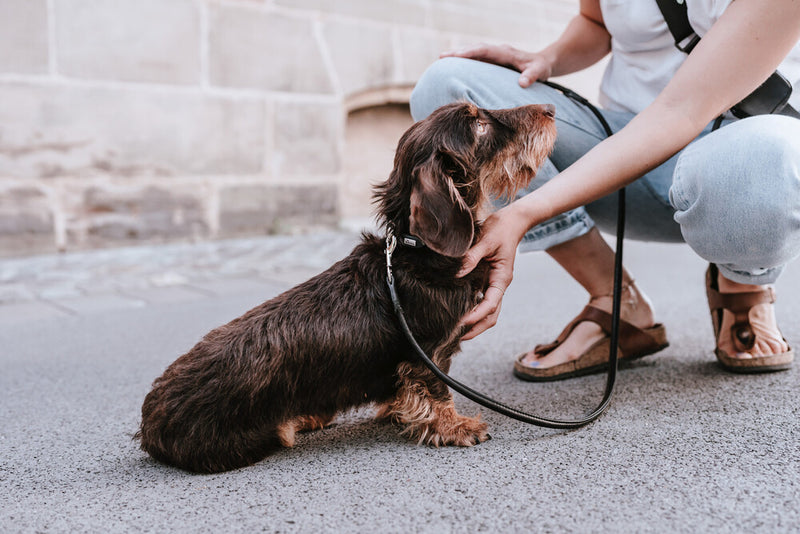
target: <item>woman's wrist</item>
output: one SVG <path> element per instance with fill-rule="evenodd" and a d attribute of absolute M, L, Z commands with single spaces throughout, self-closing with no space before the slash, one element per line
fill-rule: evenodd
<path fill-rule="evenodd" d="M 558 52 L 558 42 L 556 42 L 538 52 L 538 54 L 544 64 L 545 75 L 540 79 L 548 79 L 553 76 L 557 69 L 559 53 Z"/>
<path fill-rule="evenodd" d="M 515 238 L 517 242 L 520 242 L 527 231 L 532 227 L 539 223 L 535 206 L 536 203 L 532 193 L 510 204 L 503 210 L 507 211 L 504 215 L 505 221 L 503 227 Z"/>

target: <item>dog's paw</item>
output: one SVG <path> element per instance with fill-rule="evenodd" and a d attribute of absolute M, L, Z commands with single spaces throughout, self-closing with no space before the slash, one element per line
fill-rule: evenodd
<path fill-rule="evenodd" d="M 455 417 L 443 419 L 439 419 L 429 430 L 423 438 L 423 442 L 436 447 L 443 446 L 459 446 L 466 447 L 476 445 L 490 439 L 488 432 L 488 425 L 480 420 L 480 416 L 473 418 L 455 415 Z"/>

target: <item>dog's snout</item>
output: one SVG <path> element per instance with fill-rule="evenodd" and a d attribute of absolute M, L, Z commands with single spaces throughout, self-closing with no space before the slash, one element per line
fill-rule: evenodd
<path fill-rule="evenodd" d="M 554 118 L 555 116 L 556 110 L 555 105 L 551 104 L 546 104 L 542 106 L 543 108 L 542 113 L 546 116 L 550 118 Z"/>

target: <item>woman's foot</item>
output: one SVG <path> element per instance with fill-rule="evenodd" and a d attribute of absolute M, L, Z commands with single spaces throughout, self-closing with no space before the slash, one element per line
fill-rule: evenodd
<path fill-rule="evenodd" d="M 741 284 L 726 279 L 720 275 L 716 266 L 711 264 L 706 274 L 706 284 L 709 307 L 711 312 L 717 347 L 715 353 L 719 363 L 726 370 L 742 373 L 756 373 L 777 371 L 789 369 L 793 361 L 794 354 L 783 339 L 777 327 L 773 307 L 775 293 L 771 286 L 760 286 Z"/>
<path fill-rule="evenodd" d="M 521 365 L 538 369 L 545 369 L 578 359 L 595 344 L 607 336 L 597 323 L 585 321 L 576 325 L 564 342 L 551 351 L 545 354 L 537 354 L 534 349 L 525 354 L 520 360 Z M 655 322 L 652 306 L 649 300 L 636 286 L 631 280 L 623 286 L 621 301 L 621 318 L 635 326 L 643 330 L 654 326 Z M 590 298 L 589 305 L 608 313 L 612 311 L 612 295 L 598 295 Z"/>
<path fill-rule="evenodd" d="M 789 351 L 789 346 L 782 336 L 777 325 L 774 310 L 774 305 L 770 302 L 764 302 L 750 307 L 747 316 L 752 332 L 742 331 L 738 340 L 734 338 L 734 333 L 732 329 L 736 322 L 734 313 L 730 309 L 722 308 L 722 318 L 717 341 L 717 347 L 731 358 L 746 359 L 780 354 Z M 765 291 L 774 291 L 773 287 L 735 283 L 718 273 L 717 281 L 719 294 L 751 293 Z M 754 340 L 749 339 L 750 335 L 754 336 Z M 751 347 L 747 348 L 751 342 Z"/>
<path fill-rule="evenodd" d="M 581 285 L 590 295 L 589 305 L 608 313 L 612 311 L 612 284 L 615 268 L 615 254 L 596 228 L 592 228 L 588 233 L 550 248 L 546 252 L 563 267 L 567 273 Z M 590 347 L 607 336 L 597 323 L 585 321 L 576 325 L 563 343 L 545 355 L 540 355 L 531 350 L 518 360 L 517 365 L 539 369 L 544 369 L 579 359 Z M 621 318 L 640 328 L 648 328 L 654 325 L 653 311 L 650 302 L 637 288 L 628 272 L 623 270 L 623 291 L 621 303 Z"/>

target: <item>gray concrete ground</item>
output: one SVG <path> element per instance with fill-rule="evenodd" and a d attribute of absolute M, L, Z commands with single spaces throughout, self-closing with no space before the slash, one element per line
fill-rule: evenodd
<path fill-rule="evenodd" d="M 799 371 L 743 377 L 722 372 L 713 362 L 711 328 L 703 292 L 704 263 L 683 246 L 626 243 L 627 264 L 655 302 L 660 319 L 667 325 L 672 346 L 622 372 L 611 408 L 598 422 L 577 431 L 563 432 L 527 426 L 479 408 L 459 396 L 455 401 L 463 413 L 483 412 L 494 439 L 473 448 L 430 449 L 409 443 L 393 427 L 372 422 L 369 408 L 342 415 L 333 427 L 302 436 L 294 449 L 283 450 L 252 467 L 218 475 L 193 475 L 154 463 L 132 441 L 143 396 L 165 367 L 209 330 L 318 271 L 347 253 L 358 237 L 346 233 L 291 238 L 269 238 L 197 245 L 174 245 L 0 261 L 0 532 L 774 532 L 800 531 Z M 506 297 L 500 325 L 465 346 L 453 366 L 454 376 L 511 404 L 552 416 L 577 416 L 594 405 L 602 394 L 603 375 L 541 385 L 520 382 L 510 375 L 512 357 L 535 343 L 551 339 L 584 304 L 584 295 L 543 255 L 530 254 L 519 257 L 516 278 Z M 800 347 L 800 264 L 793 265 L 779 283 L 778 315 L 791 345 Z"/>

